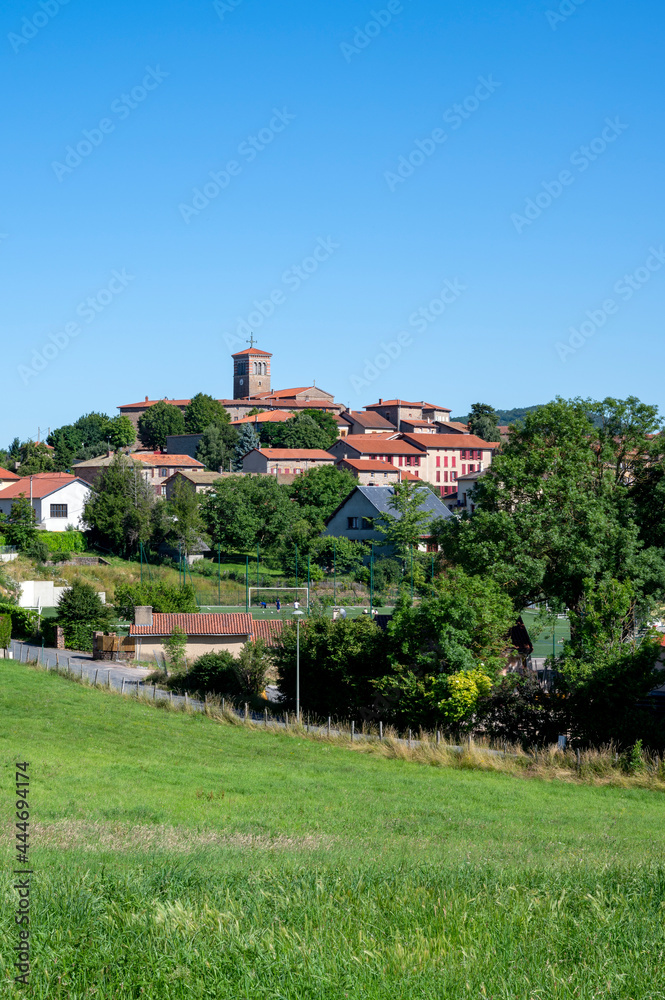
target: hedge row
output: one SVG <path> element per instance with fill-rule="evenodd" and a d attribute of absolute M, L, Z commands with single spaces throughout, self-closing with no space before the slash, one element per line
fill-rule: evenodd
<path fill-rule="evenodd" d="M 38 540 L 44 542 L 47 546 L 50 552 L 82 552 L 86 551 L 87 547 L 85 536 L 80 531 L 68 531 L 60 532 L 38 531 L 37 536 Z"/>
<path fill-rule="evenodd" d="M 30 639 L 34 637 L 38 630 L 38 625 L 39 617 L 37 612 L 32 610 L 23 608 L 13 605 L 0 603 L 0 615 L 6 615 L 10 617 L 11 621 L 11 630 L 12 638 L 20 640 Z"/>

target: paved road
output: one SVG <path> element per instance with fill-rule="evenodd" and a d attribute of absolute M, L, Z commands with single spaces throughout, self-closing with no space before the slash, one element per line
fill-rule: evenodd
<path fill-rule="evenodd" d="M 47 668 L 59 667 L 80 676 L 87 677 L 93 682 L 97 674 L 98 683 L 104 683 L 121 689 L 123 678 L 126 687 L 142 683 L 151 671 L 147 669 L 131 667 L 122 664 L 93 660 L 91 654 L 72 651 L 62 651 L 52 648 L 38 646 L 12 640 L 11 647 L 15 659 L 24 662 L 30 659 L 37 659 Z"/>

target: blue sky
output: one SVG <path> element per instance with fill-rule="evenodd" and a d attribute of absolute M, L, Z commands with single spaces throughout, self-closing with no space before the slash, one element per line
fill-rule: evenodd
<path fill-rule="evenodd" d="M 662 196 L 663 122 L 662 4 L 612 0 L 436 3 L 431 0 L 278 4 L 249 0 L 93 4 L 88 0 L 8 0 L 0 14 L 0 78 L 3 95 L 2 208 L 0 212 L 3 334 L 0 445 L 61 425 L 93 409 L 115 414 L 117 405 L 144 398 L 232 395 L 230 352 L 243 344 L 248 317 L 262 348 L 273 352 L 273 387 L 319 384 L 356 409 L 381 397 L 425 399 L 464 413 L 475 400 L 509 408 L 563 396 L 637 396 L 660 404 L 665 257 L 665 207 Z"/>

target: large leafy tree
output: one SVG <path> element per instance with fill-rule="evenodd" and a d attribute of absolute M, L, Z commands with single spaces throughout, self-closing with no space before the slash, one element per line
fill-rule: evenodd
<path fill-rule="evenodd" d="M 141 441 L 145 447 L 157 450 L 162 450 L 166 447 L 168 435 L 184 434 L 186 430 L 184 416 L 178 407 L 161 400 L 150 407 L 140 416 L 138 423 L 138 431 Z"/>
<path fill-rule="evenodd" d="M 113 608 L 103 603 L 92 585 L 77 579 L 63 593 L 57 605 L 56 623 L 63 627 L 66 646 L 71 649 L 92 650 L 94 632 L 108 630 L 112 625 L 115 619 Z"/>
<path fill-rule="evenodd" d="M 494 581 L 470 576 L 461 571 L 453 571 L 437 580 L 435 595 L 424 599 L 415 607 L 403 598 L 388 628 L 390 670 L 376 685 L 387 700 L 390 715 L 402 724 L 433 726 L 439 722 L 454 726 L 469 722 L 482 698 L 487 696 L 505 664 L 504 651 L 510 646 L 509 633 L 516 620 L 512 601 Z"/>
<path fill-rule="evenodd" d="M 196 454 L 197 459 L 203 463 L 208 470 L 216 472 L 220 470 L 230 471 L 230 465 L 235 457 L 235 448 L 238 441 L 238 430 L 227 422 L 225 423 L 211 423 L 204 429 Z"/>
<path fill-rule="evenodd" d="M 136 437 L 136 430 L 131 420 L 125 415 L 118 415 L 110 420 L 107 425 L 106 433 L 108 442 L 111 448 L 116 451 L 125 448 L 129 448 L 135 443 Z"/>
<path fill-rule="evenodd" d="M 234 452 L 235 459 L 234 466 L 237 472 L 242 470 L 244 457 L 252 451 L 261 446 L 261 439 L 254 428 L 248 424 L 244 424 L 240 431 L 235 445 Z"/>
<path fill-rule="evenodd" d="M 181 552 L 185 555 L 197 548 L 205 538 L 205 533 L 200 505 L 200 495 L 179 476 L 175 483 L 172 496 L 166 503 L 167 540 L 177 544 Z"/>
<path fill-rule="evenodd" d="M 440 522 L 435 528 L 444 556 L 474 574 L 484 574 L 499 582 L 520 606 L 542 600 L 578 611 L 589 579 L 594 585 L 609 579 L 635 582 L 637 603 L 665 594 L 665 560 L 661 551 L 646 547 L 631 499 L 632 484 L 640 481 L 653 462 L 652 435 L 661 427 L 656 408 L 645 406 L 632 398 L 625 401 L 557 400 L 529 414 L 511 433 L 511 437 L 475 489 L 477 512 L 471 517 Z"/>
<path fill-rule="evenodd" d="M 351 473 L 337 469 L 334 465 L 312 469 L 298 476 L 289 489 L 290 496 L 301 509 L 303 516 L 322 528 L 324 522 L 357 486 L 357 482 Z"/>
<path fill-rule="evenodd" d="M 21 445 L 19 462 L 16 463 L 16 472 L 22 476 L 27 476 L 45 472 L 57 471 L 52 453 L 46 444 L 29 441 Z"/>
<path fill-rule="evenodd" d="M 231 421 L 228 413 L 221 403 L 208 394 L 198 393 L 191 400 L 185 410 L 184 418 L 186 431 L 190 433 L 202 433 L 212 424 L 224 425 Z"/>
<path fill-rule="evenodd" d="M 267 423 L 262 426 L 261 441 L 266 445 L 271 447 L 295 449 L 318 449 L 327 450 L 337 437 L 337 428 L 335 423 L 335 437 L 331 439 L 331 432 L 329 428 L 322 427 L 318 420 L 318 413 L 316 418 L 309 412 L 305 411 L 282 423 Z"/>
<path fill-rule="evenodd" d="M 152 519 L 155 500 L 153 488 L 146 482 L 141 468 L 125 456 L 116 456 L 108 467 L 104 469 L 95 486 L 95 490 L 84 507 L 83 519 L 93 542 L 101 547 L 120 554 L 127 554 L 135 551 L 139 543 L 146 544 L 150 539 L 152 531 Z"/>
<path fill-rule="evenodd" d="M 489 404 L 477 403 L 472 405 L 470 414 L 467 421 L 470 433 L 475 435 L 486 441 L 491 442 L 500 441 L 500 436 L 498 426 L 498 415 Z"/>
<path fill-rule="evenodd" d="M 294 506 L 289 498 L 287 488 L 278 484 L 273 476 L 240 476 L 221 479 L 201 498 L 201 512 L 205 528 L 215 546 L 219 545 L 226 551 L 247 551 L 259 544 L 263 546 L 273 545 L 288 528 L 294 517 Z"/>
<path fill-rule="evenodd" d="M 104 413 L 91 412 L 80 417 L 73 423 L 56 428 L 49 436 L 48 442 L 54 449 L 53 457 L 58 469 L 62 470 L 69 469 L 74 462 L 96 457 L 105 452 L 109 447 L 115 450 L 129 447 L 135 442 L 136 434 L 133 424 L 125 414 L 110 418 Z"/>

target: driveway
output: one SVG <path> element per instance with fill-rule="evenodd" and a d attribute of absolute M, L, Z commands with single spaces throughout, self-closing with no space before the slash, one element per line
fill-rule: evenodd
<path fill-rule="evenodd" d="M 92 683 L 96 676 L 98 683 L 102 683 L 121 690 L 123 678 L 125 682 L 125 687 L 140 684 L 152 671 L 148 669 L 131 667 L 123 664 L 104 661 L 95 661 L 89 653 L 38 646 L 12 640 L 10 647 L 15 660 L 24 661 L 37 659 L 46 669 L 57 667 L 70 671 L 78 676 L 88 677 Z"/>

